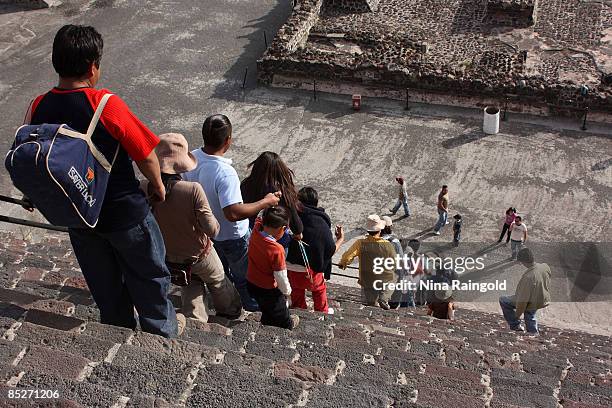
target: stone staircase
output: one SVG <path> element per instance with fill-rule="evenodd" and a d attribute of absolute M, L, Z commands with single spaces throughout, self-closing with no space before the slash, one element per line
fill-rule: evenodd
<path fill-rule="evenodd" d="M 423 308 L 391 311 L 361 306 L 357 289 L 329 284 L 329 294 L 335 315 L 296 311 L 301 317 L 301 324 L 294 332 L 258 324 L 259 314 L 250 314 L 242 323 L 213 318 L 208 324 L 190 320 L 183 336 L 173 340 L 98 323 L 98 313 L 64 235 L 51 235 L 36 244 L 20 240 L 9 234 L 0 232 L 0 381 L 0 407 L 298 407 L 533 407 L 591 408 L 612 406 L 612 338 L 545 327 L 538 338 L 507 331 L 501 316 L 459 309 L 457 322 L 440 321 L 426 316 Z M 58 399 L 16 399 L 7 397 L 28 390 L 58 390 Z"/>

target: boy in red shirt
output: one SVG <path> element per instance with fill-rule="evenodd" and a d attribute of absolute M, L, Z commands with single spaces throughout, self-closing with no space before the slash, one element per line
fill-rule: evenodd
<path fill-rule="evenodd" d="M 277 242 L 283 235 L 288 226 L 290 214 L 286 208 L 280 206 L 276 207 L 270 207 L 263 211 L 262 217 L 257 217 L 249 243 L 248 254 L 247 286 L 249 293 L 257 302 L 261 311 L 261 324 L 275 326 L 288 329 L 292 329 L 298 325 L 300 317 L 289 314 L 287 299 L 291 294 L 291 288 L 287 276 L 284 247 Z"/>

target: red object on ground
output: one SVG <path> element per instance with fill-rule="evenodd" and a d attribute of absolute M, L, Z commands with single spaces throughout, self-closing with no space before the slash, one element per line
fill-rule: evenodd
<path fill-rule="evenodd" d="M 360 110 L 361 104 L 361 95 L 355 94 L 352 97 L 352 105 L 353 109 L 357 111 Z"/>

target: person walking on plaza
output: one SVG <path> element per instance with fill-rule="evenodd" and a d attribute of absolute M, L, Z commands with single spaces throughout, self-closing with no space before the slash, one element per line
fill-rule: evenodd
<path fill-rule="evenodd" d="M 507 244 L 510 240 L 511 231 L 510 233 L 510 227 L 514 222 L 516 217 L 517 212 L 515 208 L 509 207 L 505 214 L 504 224 L 501 233 L 497 242 L 501 243 L 505 235 L 507 235 L 506 242 Z"/>
<path fill-rule="evenodd" d="M 391 215 L 395 215 L 401 206 L 403 206 L 404 214 L 405 217 L 410 217 L 411 213 L 408 203 L 408 199 L 407 188 L 404 180 L 402 177 L 398 177 L 395 179 L 398 184 L 398 197 L 397 201 L 395 205 L 390 211 Z"/>
<path fill-rule="evenodd" d="M 515 221 L 511 224 L 510 229 L 511 253 L 512 260 L 517 260 L 517 255 L 519 251 L 523 246 L 527 239 L 527 227 L 523 221 L 521 216 L 516 216 Z"/>
<path fill-rule="evenodd" d="M 174 307 L 169 299 L 170 274 L 164 260 L 165 248 L 159 227 L 150 211 L 144 192 L 140 189 L 133 167 L 133 161 L 150 184 L 151 200 L 162 202 L 165 196 L 158 160 L 153 150 L 160 141 L 136 116 L 120 97 L 104 89 L 95 89 L 99 79 L 103 44 L 102 36 L 91 26 L 65 25 L 56 33 L 53 43 L 52 64 L 59 77 L 58 86 L 34 99 L 26 115 L 26 124 L 66 124 L 78 132 L 86 133 L 94 112 L 103 99 L 108 98 L 92 137 L 95 146 L 116 152 L 98 222 L 94 228 L 69 228 L 69 234 L 71 243 L 85 280 L 100 312 L 100 319 L 102 323 L 135 329 L 137 325 L 134 312 L 135 308 L 142 330 L 166 337 L 174 337 L 177 333 L 177 321 Z"/>
<path fill-rule="evenodd" d="M 449 198 L 448 193 L 448 186 L 443 185 L 441 190 L 438 196 L 437 201 L 438 221 L 434 227 L 433 231 L 435 235 L 440 235 L 440 231 L 445 225 L 449 223 L 448 220 Z"/>
<path fill-rule="evenodd" d="M 514 296 L 500 296 L 499 301 L 505 319 L 509 325 L 511 330 L 520 331 L 525 331 L 520 322 L 521 316 L 524 316 L 525 327 L 528 333 L 538 334 L 538 329 L 536 315 L 537 310 L 547 307 L 551 301 L 550 289 L 551 277 L 551 269 L 546 263 L 535 263 L 534 257 L 532 251 L 528 248 L 522 248 L 518 254 L 517 259 L 526 269 L 519 282 Z"/>
<path fill-rule="evenodd" d="M 261 311 L 261 324 L 290 329 L 295 328 L 299 322 L 299 316 L 289 314 L 287 298 L 291 295 L 292 289 L 288 280 L 284 248 L 276 241 L 281 238 L 288 227 L 290 212 L 282 206 L 266 208 L 256 220 L 249 244 L 247 282 L 249 293 L 256 299 Z"/>
<path fill-rule="evenodd" d="M 289 245 L 289 250 L 287 260 L 288 277 L 292 288 L 291 297 L 291 307 L 307 309 L 305 294 L 305 290 L 311 290 L 314 304 L 314 310 L 325 313 L 332 312 L 328 305 L 325 279 L 329 279 L 331 275 L 332 257 L 345 240 L 342 226 L 335 226 L 335 241 L 331 231 L 331 220 L 323 208 L 318 207 L 319 203 L 318 193 L 313 187 L 303 187 L 298 193 L 298 198 L 301 204 L 301 209 L 299 213 L 303 226 L 302 246 L 311 270 L 307 270 L 300 247 L 300 241 L 293 240 Z"/>
<path fill-rule="evenodd" d="M 182 181 L 181 174 L 193 170 L 197 164 L 195 157 L 188 151 L 188 143 L 182 134 L 160 134 L 160 144 L 156 147 L 156 151 L 166 192 L 165 202 L 152 202 L 152 211 L 160 227 L 166 248 L 166 261 L 179 266 L 181 270 L 190 270 L 193 278 L 187 285 L 181 287 L 182 314 L 190 318 L 194 318 L 204 322 L 209 321 L 204 303 L 205 293 L 204 283 L 210 293 L 217 316 L 227 317 L 233 319 L 240 316 L 242 308 L 238 292 L 224 273 L 223 266 L 211 241 L 219 231 L 219 223 L 213 214 L 203 189 L 199 183 Z M 147 193 L 150 182 L 142 182 L 141 187 Z"/>
<path fill-rule="evenodd" d="M 248 294 L 246 279 L 248 259 L 247 255 L 249 238 L 251 233 L 249 226 L 248 218 L 257 214 L 263 209 L 279 204 L 280 192 L 269 193 L 256 202 L 247 204 L 243 203 L 240 187 L 240 182 L 236 171 L 233 167 L 231 159 L 224 157 L 232 142 L 232 124 L 225 115 L 217 114 L 208 117 L 204 122 L 202 132 L 204 146 L 191 152 L 197 160 L 197 167 L 190 172 L 184 174 L 184 180 L 198 182 L 203 188 L 210 205 L 213 214 L 220 224 L 219 232 L 213 241 L 226 273 L 239 292 L 244 309 L 248 311 L 258 311 L 257 302 Z"/>
<path fill-rule="evenodd" d="M 292 236 L 298 240 L 302 238 L 303 226 L 300 218 L 298 212 L 301 208 L 293 178 L 294 174 L 281 159 L 279 155 L 273 152 L 267 151 L 260 154 L 257 159 L 247 166 L 251 169 L 251 173 L 248 177 L 244 179 L 241 185 L 241 192 L 245 203 L 250 203 L 258 201 L 265 197 L 267 193 L 281 192 L 279 205 L 282 205 L 290 211 L 290 221 L 289 225 Z M 291 240 L 289 232 L 278 242 L 286 248 Z M 255 215 L 249 218 L 250 227 L 252 228 L 255 220 Z"/>
<path fill-rule="evenodd" d="M 368 216 L 365 228 L 368 235 L 364 238 L 356 240 L 347 251 L 343 254 L 339 264 L 340 269 L 345 269 L 355 258 L 359 258 L 359 276 L 358 283 L 362 289 L 362 300 L 365 305 L 372 306 L 377 305 L 386 310 L 390 309 L 389 302 L 394 291 L 385 289 L 382 283 L 396 282 L 395 272 L 395 268 L 386 268 L 382 265 L 382 272 L 378 273 L 375 272 L 375 258 L 383 259 L 390 258 L 395 259 L 396 253 L 392 244 L 381 237 L 381 232 L 385 226 L 385 222 L 376 213 Z"/>
<path fill-rule="evenodd" d="M 453 232 L 454 238 L 453 236 L 453 241 L 456 247 L 459 246 L 459 243 L 461 239 L 462 230 L 463 226 L 463 220 L 461 215 L 457 213 L 454 217 Z"/>

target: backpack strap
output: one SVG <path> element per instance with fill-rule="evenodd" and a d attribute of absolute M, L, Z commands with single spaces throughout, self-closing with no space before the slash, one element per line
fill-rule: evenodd
<path fill-rule="evenodd" d="M 91 138 L 101 116 L 103 110 L 108 100 L 114 94 L 108 93 L 103 96 L 95 112 L 90 123 L 86 134 L 67 129 L 63 124 L 57 132 L 67 136 L 84 140 L 87 144 L 92 154 L 96 159 L 104 168 L 106 171 L 110 173 L 115 160 L 118 154 L 120 146 L 119 141 L 111 164 L 97 148 L 93 143 Z"/>

